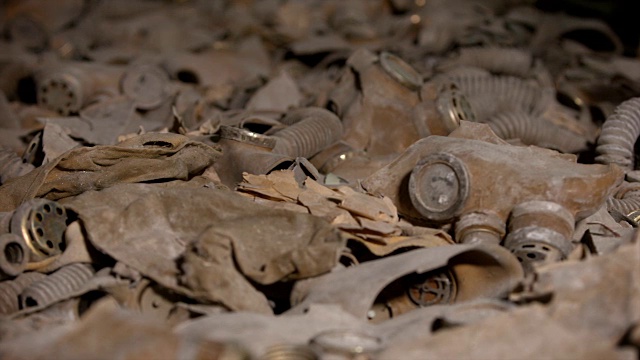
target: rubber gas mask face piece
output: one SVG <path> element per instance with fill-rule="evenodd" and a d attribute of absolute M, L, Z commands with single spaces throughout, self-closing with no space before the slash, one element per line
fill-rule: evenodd
<path fill-rule="evenodd" d="M 404 216 L 434 223 L 456 223 L 456 241 L 466 243 L 483 240 L 499 243 L 505 234 L 507 222 L 511 219 L 511 231 L 531 227 L 548 229 L 562 239 L 555 246 L 564 258 L 571 249 L 569 242 L 576 219 L 581 219 L 595 212 L 604 202 L 622 178 L 622 171 L 612 165 L 588 165 L 576 163 L 572 157 L 541 148 L 512 146 L 501 140 L 488 130 L 485 125 L 467 123 L 449 137 L 433 136 L 420 140 L 394 161 L 363 181 L 363 186 L 370 192 L 390 197 Z M 514 248 L 519 248 L 521 241 L 512 240 L 523 236 L 507 235 Z M 530 231 L 526 231 L 525 239 L 533 236 Z M 530 207 L 541 202 L 547 205 Z"/>

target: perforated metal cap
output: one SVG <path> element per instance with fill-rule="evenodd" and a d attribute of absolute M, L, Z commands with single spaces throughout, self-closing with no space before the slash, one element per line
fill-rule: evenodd
<path fill-rule="evenodd" d="M 22 204 L 15 212 L 11 220 L 11 233 L 21 236 L 34 255 L 44 257 L 60 254 L 65 249 L 66 245 L 64 238 L 64 233 L 67 227 L 67 216 L 66 209 L 56 202 L 44 199 L 33 199 Z"/>
<path fill-rule="evenodd" d="M 77 113 L 81 108 L 84 101 L 84 97 L 82 85 L 79 79 L 71 74 L 64 72 L 56 72 L 48 75 L 39 80 L 37 86 L 37 99 L 39 104 L 57 112 L 62 115 L 66 116 L 72 113 Z"/>

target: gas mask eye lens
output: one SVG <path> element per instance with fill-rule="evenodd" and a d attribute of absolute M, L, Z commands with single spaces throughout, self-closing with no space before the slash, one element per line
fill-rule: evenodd
<path fill-rule="evenodd" d="M 467 170 L 463 163 L 456 157 L 445 153 L 438 153 L 427 157 L 419 162 L 410 175 L 409 186 L 411 201 L 418 211 L 428 219 L 438 221 L 445 221 L 455 217 L 465 204 L 469 191 L 469 179 Z"/>
<path fill-rule="evenodd" d="M 380 65 L 390 76 L 403 85 L 412 90 L 419 90 L 423 83 L 422 76 L 413 67 L 400 58 L 388 52 L 382 52 L 379 57 Z"/>

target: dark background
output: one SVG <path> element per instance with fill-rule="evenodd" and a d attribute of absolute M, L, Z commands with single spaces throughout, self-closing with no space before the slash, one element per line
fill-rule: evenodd
<path fill-rule="evenodd" d="M 585 17 L 599 18 L 607 22 L 620 37 L 625 47 L 625 55 L 630 56 L 637 56 L 640 37 L 640 0 L 538 0 L 535 5 L 542 10 L 550 12 L 564 12 L 571 15 Z"/>

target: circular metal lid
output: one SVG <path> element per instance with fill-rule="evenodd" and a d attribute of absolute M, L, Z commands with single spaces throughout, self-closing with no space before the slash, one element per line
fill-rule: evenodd
<path fill-rule="evenodd" d="M 38 82 L 37 93 L 38 103 L 43 106 L 55 111 L 64 116 L 67 116 L 72 113 L 76 113 L 81 109 L 84 99 L 83 100 L 82 86 L 77 78 L 70 74 L 64 72 L 62 73 L 57 73 L 46 76 L 43 80 Z"/>
<path fill-rule="evenodd" d="M 409 181 L 409 192 L 412 203 L 419 213 L 429 220 L 440 221 L 447 221 L 458 215 L 467 200 L 469 192 L 469 176 L 466 167 L 461 160 L 447 153 L 437 153 L 428 156 L 420 161 L 412 171 Z"/>
<path fill-rule="evenodd" d="M 403 85 L 412 90 L 416 90 L 420 89 L 423 83 L 422 76 L 410 65 L 400 58 L 388 52 L 382 52 L 379 57 L 380 64 L 382 67 L 390 76 Z"/>

